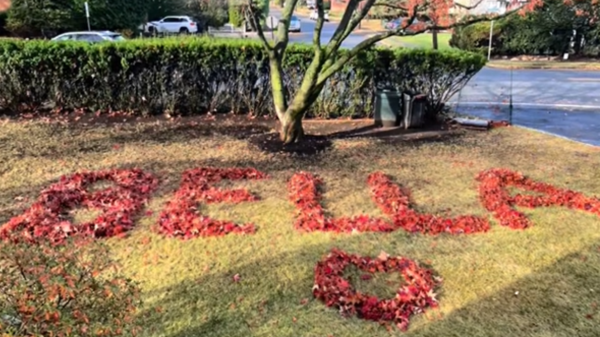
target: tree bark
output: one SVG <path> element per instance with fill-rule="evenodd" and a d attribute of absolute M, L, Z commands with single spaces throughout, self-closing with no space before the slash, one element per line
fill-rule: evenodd
<path fill-rule="evenodd" d="M 285 118 L 281 122 L 281 128 L 280 135 L 281 141 L 285 144 L 290 144 L 298 142 L 302 140 L 304 133 L 302 122 L 303 114 L 297 114 L 295 117 L 291 110 L 287 110 Z"/>

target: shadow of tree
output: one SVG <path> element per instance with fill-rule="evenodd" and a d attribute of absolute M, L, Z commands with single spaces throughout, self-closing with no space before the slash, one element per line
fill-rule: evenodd
<path fill-rule="evenodd" d="M 437 336 L 460 337 L 467 336 L 480 337 L 531 336 L 599 336 L 600 311 L 598 307 L 600 300 L 600 240 L 594 244 L 580 251 L 561 258 L 551 265 L 513 283 L 502 290 L 457 310 L 441 320 L 428 323 L 421 328 L 410 332 L 408 336 Z"/>
<path fill-rule="evenodd" d="M 361 238 L 353 236 L 340 239 L 334 244 L 313 244 L 279 255 L 257 260 L 217 273 L 209 273 L 196 280 L 190 280 L 169 288 L 157 289 L 151 296 L 162 297 L 141 314 L 145 326 L 153 328 L 148 334 L 175 337 L 202 336 L 272 336 L 277 330 L 277 336 L 321 336 L 333 320 L 344 320 L 344 324 L 334 324 L 337 330 L 330 332 L 336 336 L 392 335 L 397 336 L 499 336 L 598 336 L 598 325 L 600 318 L 598 287 L 600 276 L 600 242 L 560 259 L 550 266 L 517 281 L 502 290 L 459 309 L 442 319 L 426 322 L 404 333 L 394 329 L 389 332 L 375 323 L 353 318 L 342 318 L 335 309 L 329 308 L 312 298 L 313 267 L 333 246 L 343 248 L 345 244 L 356 243 Z M 304 275 L 299 279 L 291 279 L 285 276 L 289 268 L 296 269 L 289 274 Z M 239 283 L 232 280 L 235 274 L 241 275 Z"/>
<path fill-rule="evenodd" d="M 140 313 L 144 326 L 148 328 L 145 334 L 175 337 L 200 336 L 273 336 L 276 330 L 278 336 L 314 336 L 321 335 L 328 320 L 344 320 L 344 330 L 349 333 L 365 325 L 364 321 L 354 318 L 343 318 L 336 309 L 327 307 L 312 297 L 313 271 L 315 264 L 334 247 L 344 249 L 344 245 L 351 245 L 361 241 L 359 236 L 346 236 L 333 242 L 306 245 L 294 250 L 260 259 L 250 260 L 246 263 L 220 272 L 210 272 L 196 280 L 189 280 L 178 284 L 173 287 L 163 288 L 147 294 L 148 298 L 161 298 L 150 303 L 146 302 L 146 310 Z M 235 274 L 240 276 L 239 283 L 234 280 Z M 289 275 L 302 275 L 302 278 L 293 278 Z M 371 326 L 377 328 L 377 324 L 370 321 Z M 362 253 L 348 249 L 352 253 Z"/>

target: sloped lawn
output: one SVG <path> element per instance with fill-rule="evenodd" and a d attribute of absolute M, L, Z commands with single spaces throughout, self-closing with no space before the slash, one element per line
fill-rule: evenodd
<path fill-rule="evenodd" d="M 501 226 L 479 199 L 477 175 L 486 169 L 501 168 L 519 171 L 532 179 L 593 196 L 600 195 L 600 150 L 517 128 L 505 128 L 486 133 L 453 133 L 431 139 L 418 140 L 413 137 L 381 140 L 372 138 L 334 139 L 327 150 L 314 156 L 299 157 L 283 153 L 265 153 L 247 141 L 253 133 L 268 132 L 273 125 L 258 122 L 254 127 L 202 119 L 159 121 L 94 125 L 4 121 L 0 131 L 0 224 L 25 211 L 43 189 L 56 182 L 59 177 L 83 170 L 138 167 L 159 177 L 159 186 L 128 237 L 106 239 L 127 275 L 140 282 L 145 303 L 141 311 L 147 336 L 566 336 L 600 336 L 600 313 L 598 309 L 600 274 L 600 216 L 561 207 L 519 208 L 532 223 L 526 230 Z M 440 306 L 412 316 L 406 333 L 391 324 L 387 326 L 354 317 L 347 318 L 313 298 L 314 268 L 333 248 L 361 256 L 403 256 L 419 263 L 420 267 L 432 270 L 436 280 L 443 279 L 434 289 Z M 297 209 L 290 200 L 288 183 L 293 174 L 304 171 L 322 179 L 322 204 L 326 216 L 338 218 L 364 214 L 391 222 L 373 199 L 366 177 L 379 170 L 410 195 L 411 208 L 420 214 L 432 214 L 442 217 L 473 215 L 489 220 L 490 231 L 466 235 L 409 233 L 401 228 L 388 233 L 370 232 L 300 231 L 295 228 Z M 201 167 L 254 168 L 269 175 L 267 179 L 218 182 L 221 188 L 245 188 L 261 199 L 251 202 L 198 203 L 200 212 L 215 219 L 254 224 L 255 234 L 232 233 L 218 237 L 166 238 L 156 230 L 165 205 L 175 197 L 184 171 Z M 360 291 L 384 298 L 392 298 L 402 282 L 397 273 L 365 275 L 353 265 L 343 274 Z M 92 216 L 83 211 L 73 214 L 75 223 Z"/>

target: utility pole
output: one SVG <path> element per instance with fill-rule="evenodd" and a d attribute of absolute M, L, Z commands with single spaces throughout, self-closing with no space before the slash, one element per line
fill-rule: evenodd
<path fill-rule="evenodd" d="M 491 53 L 492 47 L 493 36 L 494 20 L 492 20 L 490 26 L 489 42 L 487 60 L 488 58 L 488 62 L 489 61 L 491 57 Z"/>
<path fill-rule="evenodd" d="M 84 4 L 86 15 L 88 30 L 89 31 L 91 31 L 90 20 L 89 9 L 88 2 L 85 2 Z"/>

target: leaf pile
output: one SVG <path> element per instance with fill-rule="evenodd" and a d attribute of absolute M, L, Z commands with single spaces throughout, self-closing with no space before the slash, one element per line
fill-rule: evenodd
<path fill-rule="evenodd" d="M 212 203 L 238 203 L 258 200 L 258 197 L 243 189 L 221 190 L 213 185 L 225 179 L 233 180 L 254 179 L 267 179 L 267 175 L 253 168 L 197 168 L 188 170 L 183 173 L 182 183 L 172 199 L 167 204 L 159 219 L 159 232 L 169 237 L 178 237 L 182 239 L 188 239 L 196 237 L 220 236 L 232 233 L 250 234 L 255 232 L 255 226 L 251 224 L 238 225 L 230 221 L 222 220 L 216 220 L 198 213 L 199 202 Z"/>
<path fill-rule="evenodd" d="M 588 197 L 581 193 L 566 189 L 561 189 L 546 183 L 536 182 L 526 177 L 522 173 L 504 169 L 495 168 L 483 171 L 476 178 L 480 182 L 479 189 L 480 200 L 486 209 L 494 214 L 502 226 L 506 226 L 515 229 L 524 229 L 532 225 L 530 221 L 522 212 L 517 211 L 512 207 L 517 206 L 532 208 L 554 206 L 560 206 L 585 211 L 600 216 L 600 199 Z M 507 189 L 508 185 L 529 191 L 539 193 L 539 195 L 526 195 L 518 194 L 512 197 Z"/>
<path fill-rule="evenodd" d="M 24 213 L 15 217 L 0 227 L 0 238 L 6 240 L 15 238 L 15 232 L 19 233 L 18 237 L 29 242 L 34 242 L 39 238 L 43 237 L 57 244 L 63 243 L 66 238 L 76 235 L 82 235 L 96 238 L 117 236 L 126 233 L 135 226 L 134 217 L 144 206 L 152 193 L 158 185 L 158 181 L 154 176 L 139 169 L 114 169 L 92 172 L 80 172 L 67 177 L 63 176 L 59 182 L 42 191 L 38 200 Z M 74 225 L 68 218 L 68 212 L 80 207 L 103 211 L 94 221 Z M 112 181 L 117 186 L 95 191 L 86 190 L 93 184 L 100 181 Z"/>
<path fill-rule="evenodd" d="M 323 183 L 318 177 L 306 172 L 300 172 L 293 175 L 288 184 L 289 196 L 290 200 L 295 204 L 298 211 L 298 216 L 294 225 L 296 229 L 306 232 L 321 231 L 344 232 L 392 232 L 395 228 L 385 220 L 362 215 L 352 217 L 332 218 L 325 217 L 324 209 L 320 203 L 321 195 L 319 191 L 319 186 Z"/>
<path fill-rule="evenodd" d="M 422 312 L 428 307 L 436 307 L 438 304 L 433 291 L 438 283 L 432 276 L 432 271 L 419 267 L 417 263 L 409 259 L 400 257 L 389 257 L 385 254 L 377 258 L 363 257 L 355 255 L 351 255 L 334 248 L 327 257 L 316 265 L 313 292 L 314 297 L 324 302 L 326 306 L 339 308 L 340 312 L 345 315 L 357 315 L 361 318 L 381 322 L 393 322 L 402 330 L 406 330 L 411 316 Z M 391 299 L 380 299 L 374 296 L 359 292 L 353 288 L 349 281 L 342 276 L 345 268 L 353 264 L 362 271 L 370 273 L 385 272 L 399 272 L 404 280 L 404 284 L 400 286 L 395 297 Z"/>
<path fill-rule="evenodd" d="M 372 198 L 382 211 L 392 219 L 392 223 L 382 219 L 361 215 L 352 217 L 334 218 L 325 218 L 324 209 L 320 203 L 321 195 L 318 188 L 323 182 L 317 177 L 307 172 L 301 172 L 294 175 L 290 180 L 288 186 L 290 199 L 294 202 L 298 211 L 298 216 L 295 223 L 296 229 L 307 232 L 318 231 L 350 232 L 354 231 L 363 232 L 389 232 L 402 228 L 410 232 L 418 232 L 430 234 L 448 233 L 453 234 L 467 234 L 487 231 L 490 227 L 488 221 L 482 218 L 474 216 L 461 216 L 454 218 L 443 218 L 428 214 L 420 214 L 410 208 L 408 196 L 403 193 L 400 187 L 395 184 L 383 173 L 377 172 L 370 175 L 367 181 L 371 189 Z"/>
<path fill-rule="evenodd" d="M 371 187 L 373 200 L 378 206 L 382 212 L 391 217 L 395 226 L 404 229 L 409 232 L 420 232 L 426 234 L 437 234 L 441 233 L 460 234 L 468 234 L 487 231 L 490 227 L 489 222 L 483 218 L 470 215 L 460 216 L 453 218 L 444 218 L 429 214 L 420 214 L 410 208 L 409 198 L 398 185 L 394 184 L 389 177 L 380 172 L 372 173 L 368 178 L 368 185 Z"/>

